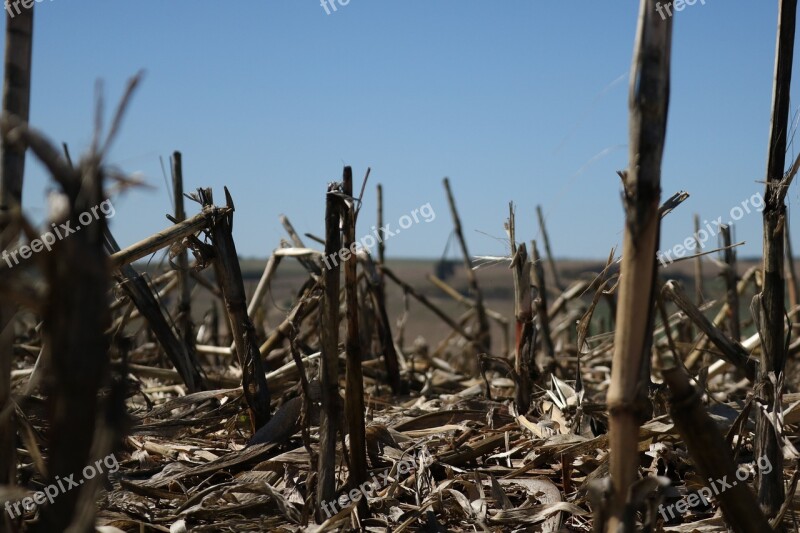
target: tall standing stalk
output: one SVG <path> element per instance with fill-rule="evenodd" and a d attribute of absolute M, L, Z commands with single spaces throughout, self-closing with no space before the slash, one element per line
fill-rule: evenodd
<path fill-rule="evenodd" d="M 379 230 L 384 227 L 383 206 L 383 189 L 381 184 L 377 184 L 377 223 Z M 385 267 L 385 244 L 383 239 L 378 239 L 378 264 Z M 380 274 L 382 281 L 384 275 Z M 383 280 L 381 283 L 383 289 Z"/>
<path fill-rule="evenodd" d="M 520 414 L 526 414 L 530 408 L 534 379 L 538 372 L 534 356 L 535 352 L 535 327 L 533 319 L 533 302 L 530 276 L 531 272 L 531 264 L 529 260 L 525 243 L 521 243 L 517 247 L 516 238 L 515 215 L 513 203 L 509 204 L 509 217 L 506 229 L 509 239 L 512 261 L 510 267 L 513 275 L 514 289 L 514 310 L 516 322 L 515 335 L 515 361 L 514 370 L 516 374 L 516 399 L 517 409 Z"/>
<path fill-rule="evenodd" d="M 177 325 L 179 332 L 188 352 L 193 355 L 189 358 L 194 360 L 195 343 L 191 312 L 191 291 L 188 252 L 184 247 L 178 254 L 177 261 L 179 281 L 179 296 Z M 184 204 L 184 189 L 182 167 L 182 154 L 178 151 L 174 151 L 172 159 L 172 171 L 175 221 L 179 223 L 186 220 L 186 216 Z"/>
<path fill-rule="evenodd" d="M 98 421 L 98 393 L 107 379 L 109 341 L 105 333 L 112 322 L 107 297 L 110 286 L 110 273 L 104 248 L 105 218 L 101 218 L 68 239 L 58 240 L 46 256 L 45 276 L 48 286 L 43 323 L 45 345 L 55 347 L 43 380 L 43 389 L 46 395 L 50 422 L 48 435 L 49 455 L 47 467 L 48 483 L 79 473 L 89 461 Z M 62 185 L 70 207 L 65 219 L 77 227 L 80 214 L 103 202 L 103 176 L 100 159 L 93 154 L 70 176 L 62 178 Z M 72 521 L 78 503 L 90 484 L 77 490 L 65 492 L 41 510 L 41 520 L 35 532 L 65 531 Z M 53 222 L 60 223 L 63 219 L 57 218 Z"/>
<path fill-rule="evenodd" d="M 344 247 L 350 250 L 354 255 L 344 263 L 346 288 L 346 317 L 347 321 L 346 352 L 346 402 L 345 409 L 350 441 L 350 470 L 349 485 L 353 488 L 367 480 L 365 421 L 365 408 L 363 388 L 362 355 L 359 332 L 357 261 L 355 256 L 356 246 L 356 203 L 353 197 L 353 179 L 351 167 L 345 166 L 343 177 L 343 193 L 349 200 L 343 211 Z"/>
<path fill-rule="evenodd" d="M 388 380 L 394 394 L 399 394 L 403 386 L 400 381 L 399 364 L 398 357 L 391 334 L 391 324 L 386 309 L 385 279 L 383 271 L 376 269 L 372 259 L 367 257 L 364 264 L 368 266 L 367 275 L 368 285 L 377 313 L 379 336 L 386 365 Z M 377 222 L 378 228 L 384 228 L 383 191 L 382 184 L 377 184 Z M 385 266 L 385 244 L 383 239 L 378 239 L 378 263 L 381 267 Z M 375 270 L 374 276 L 372 270 Z"/>
<path fill-rule="evenodd" d="M 27 123 L 29 118 L 33 21 L 33 5 L 16 15 L 6 14 L 6 40 L 2 108 L 4 114 L 12 115 Z M 17 309 L 11 302 L 5 301 L 0 304 L 0 485 L 14 483 L 16 462 L 15 443 L 14 409 L 11 403 L 11 374 L 14 334 L 13 321 Z M 25 148 L 12 145 L 3 141 L 0 147 L 0 232 L 0 250 L 4 250 L 16 241 L 16 235 L 7 234 L 10 211 L 21 206 L 25 159 Z"/>
<path fill-rule="evenodd" d="M 321 357 L 320 374 L 321 396 L 320 439 L 318 463 L 319 467 L 319 475 L 317 487 L 317 521 L 321 523 L 323 519 L 322 507 L 335 499 L 336 438 L 340 413 L 338 383 L 339 377 L 338 360 L 339 314 L 340 264 L 334 261 L 331 268 L 323 269 L 323 284 L 324 288 L 321 318 Z M 326 200 L 325 223 L 325 257 L 331 257 L 339 253 L 341 246 L 339 184 L 331 184 L 328 189 Z"/>
<path fill-rule="evenodd" d="M 737 342 L 741 341 L 741 330 L 739 320 L 739 301 L 737 287 L 737 270 L 736 253 L 732 246 L 731 226 L 723 226 L 720 228 L 723 242 L 725 267 L 723 272 L 726 285 L 726 300 L 729 309 L 728 324 L 728 332 L 731 338 Z"/>
<path fill-rule="evenodd" d="M 624 233 L 612 370 L 612 379 L 607 398 L 609 413 L 610 470 L 612 485 L 611 505 L 608 511 L 607 531 L 634 531 L 631 513 L 626 513 L 627 494 L 631 485 L 637 478 L 639 461 L 638 437 L 643 408 L 636 400 L 642 392 L 644 370 L 648 369 L 652 338 L 654 290 L 657 270 L 656 253 L 658 248 L 660 224 L 659 210 L 661 166 L 666 129 L 670 78 L 670 56 L 672 29 L 672 17 L 661 19 L 656 10 L 657 0 L 641 0 L 631 75 L 629 100 L 630 118 L 629 169 L 623 174 L 626 223 Z"/>
<path fill-rule="evenodd" d="M 545 366 L 550 366 L 554 363 L 555 355 L 555 347 L 552 336 L 547 306 L 547 290 L 545 282 L 544 266 L 541 261 L 535 239 L 532 243 L 531 253 L 532 273 L 533 282 L 538 290 L 538 297 L 535 301 L 536 312 L 542 337 L 542 341 L 543 359 L 547 361 Z"/>
<path fill-rule="evenodd" d="M 696 305 L 701 306 L 703 302 L 703 272 L 702 257 L 698 253 L 694 260 L 695 294 L 696 292 Z M 696 250 L 701 250 L 702 248 L 701 244 L 699 241 L 698 237 L 700 226 L 700 216 L 696 213 L 693 218 L 694 222 L 694 238 Z"/>
<path fill-rule="evenodd" d="M 783 181 L 789 116 L 791 77 L 795 31 L 797 0 L 780 0 L 774 78 L 771 121 L 763 218 L 763 289 L 759 296 L 760 302 L 762 353 L 757 390 L 759 398 L 767 412 L 758 411 L 756 426 L 756 457 L 768 457 L 773 467 L 769 473 L 762 471 L 757 472 L 757 481 L 759 504 L 767 516 L 775 517 L 784 499 L 783 470 L 783 456 L 778 431 L 769 420 L 777 402 L 776 397 L 779 393 L 771 376 L 778 378 L 783 372 L 785 363 L 784 328 L 785 315 L 784 260 L 784 226 L 786 218 L 785 193 Z"/>
<path fill-rule="evenodd" d="M 33 6 L 14 15 L 6 13 L 6 33 L 3 95 L 2 102 L 4 114 L 15 117 L 24 123 L 28 122 L 30 105 L 31 69 L 33 26 Z M 5 214 L 11 209 L 21 204 L 25 158 L 25 148 L 3 142 L 0 157 L 2 161 L 2 179 L 0 179 L 0 212 Z"/>

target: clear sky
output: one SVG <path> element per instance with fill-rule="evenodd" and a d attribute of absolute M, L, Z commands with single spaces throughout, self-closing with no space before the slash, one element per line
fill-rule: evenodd
<path fill-rule="evenodd" d="M 617 170 L 627 167 L 628 81 L 638 4 L 631 0 L 496 0 L 483 2 L 447 0 L 353 0 L 328 15 L 317 0 L 245 0 L 238 2 L 195 0 L 46 0 L 36 5 L 31 123 L 57 142 L 67 142 L 75 156 L 91 141 L 95 81 L 104 80 L 108 107 L 119 99 L 127 79 L 142 68 L 146 76 L 132 103 L 109 162 L 129 173 L 139 172 L 155 189 L 132 191 L 114 200 L 116 215 L 110 223 L 120 245 L 127 245 L 169 225 L 163 214 L 172 211 L 159 159 L 178 149 L 183 153 L 186 190 L 210 185 L 221 202 L 223 184 L 230 188 L 237 208 L 234 230 L 240 256 L 267 256 L 285 235 L 277 217 L 286 213 L 299 231 L 322 235 L 325 183 L 340 178 L 343 164 L 352 165 L 359 183 L 367 167 L 373 168 L 357 233 L 364 236 L 375 221 L 375 184 L 383 183 L 388 223 L 429 202 L 437 215 L 434 222 L 417 224 L 386 242 L 389 256 L 439 257 L 452 227 L 441 180 L 450 176 L 472 255 L 508 253 L 501 239 L 510 199 L 518 203 L 518 239 L 536 238 L 535 205 L 543 205 L 556 257 L 604 258 L 612 246 L 621 244 L 623 218 Z M 692 215 L 729 220 L 730 210 L 763 189 L 768 138 L 777 13 L 776 0 L 700 0 L 675 16 L 671 95 L 662 198 L 684 188 L 692 197 L 663 221 L 662 250 L 682 242 L 692 231 Z M 25 209 L 35 221 L 44 217 L 46 173 L 29 159 L 24 194 Z M 748 242 L 739 255 L 761 254 L 761 216 L 756 211 L 736 222 L 736 238 Z M 791 224 L 795 239 L 800 238 L 800 212 Z M 800 205 L 795 186 L 787 197 L 793 206 Z"/>

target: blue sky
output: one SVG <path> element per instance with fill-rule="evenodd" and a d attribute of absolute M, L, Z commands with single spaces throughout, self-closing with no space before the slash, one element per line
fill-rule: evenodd
<path fill-rule="evenodd" d="M 227 184 L 236 202 L 235 235 L 240 256 L 267 256 L 284 235 L 277 216 L 286 213 L 299 231 L 322 235 L 325 183 L 340 178 L 343 164 L 352 165 L 358 180 L 372 166 L 358 233 L 364 236 L 375 221 L 375 184 L 384 184 L 387 221 L 394 223 L 403 215 L 429 202 L 438 216 L 387 241 L 388 256 L 440 257 L 452 227 L 441 181 L 450 176 L 472 255 L 506 253 L 503 227 L 509 199 L 518 203 L 518 238 L 536 239 L 535 204 L 543 205 L 556 256 L 574 258 L 604 258 L 612 246 L 621 244 L 623 218 L 617 170 L 627 167 L 628 80 L 638 1 L 560 1 L 352 0 L 328 16 L 317 0 L 244 0 L 235 3 L 201 0 L 47 0 L 36 5 L 31 123 L 57 142 L 68 142 L 74 155 L 86 149 L 91 139 L 95 80 L 104 80 L 107 104 L 116 103 L 129 76 L 144 68 L 145 79 L 134 99 L 108 162 L 130 173 L 140 172 L 155 189 L 132 191 L 114 200 L 116 215 L 110 224 L 123 247 L 166 226 L 170 203 L 159 160 L 177 149 L 183 152 L 186 189 L 211 185 L 219 201 Z M 691 234 L 693 212 L 711 221 L 761 190 L 766 161 L 777 11 L 775 1 L 737 0 L 700 0 L 675 16 L 672 92 L 662 186 L 664 198 L 684 188 L 692 197 L 664 220 L 661 249 L 669 248 Z M 31 218 L 42 221 L 48 181 L 41 166 L 28 163 L 23 204 Z M 761 216 L 754 212 L 736 223 L 736 239 L 748 241 L 739 255 L 760 255 Z M 795 237 L 800 239 L 800 213 L 791 224 Z M 800 205 L 795 186 L 788 196 L 790 204 Z"/>

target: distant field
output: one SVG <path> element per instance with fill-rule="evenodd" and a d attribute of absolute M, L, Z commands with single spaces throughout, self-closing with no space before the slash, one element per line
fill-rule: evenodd
<path fill-rule="evenodd" d="M 307 277 L 305 270 L 295 259 L 286 258 L 281 263 L 265 300 L 265 330 L 269 331 L 280 323 L 291 309 L 298 291 Z M 425 259 L 389 259 L 387 264 L 397 275 L 455 319 L 467 310 L 428 281 L 428 276 L 434 273 L 436 261 Z M 513 282 L 507 263 L 481 267 L 476 272 L 487 306 L 509 318 L 513 319 Z M 410 298 L 408 319 L 405 330 L 404 341 L 408 346 L 418 337 L 422 337 L 433 347 L 449 333 L 447 326 L 424 306 Z M 581 260 L 557 260 L 558 274 L 562 285 L 568 285 L 578 279 L 592 276 L 604 267 L 603 261 Z M 663 277 L 680 280 L 690 294 L 694 294 L 694 269 L 692 261 L 681 261 L 660 270 Z M 266 259 L 241 259 L 241 263 L 248 297 L 253 292 L 266 264 Z M 704 262 L 704 291 L 706 299 L 721 295 L 724 281 L 718 276 L 719 269 L 707 258 Z M 397 322 L 403 312 L 403 293 L 398 286 L 387 279 L 387 294 L 388 310 L 395 335 Z M 213 299 L 208 291 L 198 286 L 193 299 L 195 322 L 199 322 L 212 305 Z M 453 275 L 444 280 L 463 295 L 469 295 L 467 279 L 462 264 L 457 264 Z M 497 324 L 492 321 L 493 351 L 502 352 L 502 332 Z M 549 267 L 545 266 L 545 273 L 548 286 L 548 300 L 551 304 L 557 296 Z M 595 325 L 599 327 L 608 314 L 607 307 L 600 305 L 595 316 Z M 739 260 L 739 273 L 758 263 L 752 260 Z M 747 294 L 743 302 L 750 302 Z"/>

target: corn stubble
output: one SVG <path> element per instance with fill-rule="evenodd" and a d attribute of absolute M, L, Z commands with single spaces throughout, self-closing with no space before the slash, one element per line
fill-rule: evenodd
<path fill-rule="evenodd" d="M 369 170 L 357 195 L 351 166 L 343 168 L 342 179 L 316 191 L 324 202 L 324 235 L 300 234 L 284 214 L 279 219 L 287 234 L 256 272 L 238 257 L 233 235 L 234 201 L 226 187 L 224 205 L 216 205 L 209 187 L 185 195 L 182 155 L 175 151 L 171 160 L 173 190 L 170 225 L 140 242 L 120 247 L 104 219 L 11 268 L 0 262 L 0 486 L 3 531 L 92 531 L 97 525 L 129 531 L 154 530 L 609 531 L 780 530 L 795 522 L 796 453 L 800 340 L 791 325 L 799 307 L 784 201 L 800 158 L 784 173 L 796 1 L 781 0 L 764 213 L 764 258 L 760 266 L 736 257 L 731 227 L 724 230 L 718 271 L 724 281 L 711 284 L 699 252 L 684 269 L 679 262 L 658 270 L 660 224 L 670 222 L 689 193 L 680 191 L 661 203 L 661 171 L 669 102 L 672 19 L 659 17 L 655 0 L 641 0 L 631 73 L 629 165 L 621 174 L 625 220 L 621 258 L 612 250 L 604 263 L 571 268 L 554 258 L 543 208 L 513 199 L 505 225 L 508 256 L 474 258 L 468 250 L 469 227 L 459 213 L 449 178 L 443 184 L 464 269 L 448 276 L 421 275 L 406 263 L 387 259 L 387 243 L 380 239 L 375 250 L 353 250 Z M 53 222 L 71 221 L 112 194 L 140 184 L 109 169 L 104 160 L 139 78 L 133 78 L 104 136 L 101 101 L 98 97 L 97 134 L 87 154 L 77 161 L 27 124 L 32 9 L 9 25 L 5 59 L 24 75 L 6 79 L 1 120 L 0 243 L 8 251 L 37 236 L 21 210 L 24 154 L 29 150 L 48 170 L 67 207 Z M 75 475 L 112 452 L 121 469 L 87 481 L 34 511 L 13 507 L 40 487 Z M 675 506 L 720 479 L 740 481 L 701 505 Z M 404 340 L 422 322 L 436 322 L 440 338 Z M 538 243 L 518 235 L 521 216 L 539 222 Z M 384 226 L 384 203 L 391 191 L 378 184 L 377 226 Z M 738 477 L 743 467 L 767 461 L 773 468 Z M 789 276 L 790 310 L 785 310 L 785 269 Z M 669 275 L 694 281 L 693 293 Z M 752 322 L 742 316 L 749 297 Z"/>

